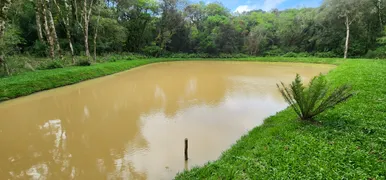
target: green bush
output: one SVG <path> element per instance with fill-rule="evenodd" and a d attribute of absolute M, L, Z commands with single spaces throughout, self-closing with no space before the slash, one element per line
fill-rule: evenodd
<path fill-rule="evenodd" d="M 76 66 L 90 66 L 91 64 L 91 62 L 89 60 L 85 59 L 81 59 L 77 61 L 75 65 Z"/>
<path fill-rule="evenodd" d="M 224 58 L 225 59 L 234 57 L 231 55 L 233 54 L 229 54 L 221 53 L 217 56 L 220 58 Z"/>
<path fill-rule="evenodd" d="M 251 56 L 245 54 L 239 53 L 238 54 L 234 54 L 233 57 L 234 58 L 247 58 Z"/>
<path fill-rule="evenodd" d="M 312 55 L 307 52 L 293 53 L 295 52 L 289 52 L 285 54 L 284 53 L 283 57 L 309 57 Z"/>
<path fill-rule="evenodd" d="M 306 52 L 301 52 L 297 54 L 297 57 L 308 57 L 312 56 L 310 53 Z"/>
<path fill-rule="evenodd" d="M 283 57 L 298 57 L 298 54 L 293 52 L 289 52 L 285 54 L 284 53 Z"/>
<path fill-rule="evenodd" d="M 41 42 L 37 40 L 38 41 L 35 41 L 34 45 L 28 49 L 32 54 L 38 57 L 44 57 L 48 56 L 47 52 L 48 46 L 44 43 Z"/>
<path fill-rule="evenodd" d="M 264 56 L 269 56 L 274 57 L 283 56 L 285 53 L 283 50 L 275 46 L 273 46 L 272 49 L 265 52 L 264 51 Z"/>
<path fill-rule="evenodd" d="M 167 58 L 190 58 L 190 54 L 184 53 L 172 53 L 170 54 L 165 55 L 165 54 L 162 56 L 167 56 Z"/>
<path fill-rule="evenodd" d="M 130 55 L 126 55 L 124 59 L 127 60 L 133 60 L 144 59 L 148 59 L 149 57 L 145 55 L 139 54 L 128 54 Z"/>
<path fill-rule="evenodd" d="M 377 49 L 373 50 L 369 50 L 365 56 L 366 58 L 375 59 L 382 59 L 386 58 L 386 47 L 378 47 Z"/>
<path fill-rule="evenodd" d="M 144 47 L 142 50 L 142 52 L 146 55 L 154 57 L 159 57 L 162 53 L 163 49 L 158 46 L 153 44 L 154 45 Z"/>
<path fill-rule="evenodd" d="M 329 86 L 324 76 L 321 75 L 312 79 L 308 87 L 304 86 L 299 75 L 297 75 L 296 78 L 288 88 L 281 82 L 282 87 L 278 84 L 278 88 L 285 100 L 293 109 L 301 120 L 312 120 L 314 117 L 328 109 L 332 108 L 338 104 L 343 102 L 347 100 L 352 97 L 351 88 L 349 85 L 344 85 L 337 88 L 331 91 Z"/>
<path fill-rule="evenodd" d="M 334 58 L 338 57 L 335 53 L 331 52 L 317 52 L 313 55 L 316 57 L 323 58 Z"/>
<path fill-rule="evenodd" d="M 38 68 L 39 70 L 54 69 L 60 68 L 64 68 L 64 66 L 62 62 L 59 61 L 61 60 L 52 60 L 54 61 L 45 62 L 47 63 L 42 63 Z"/>

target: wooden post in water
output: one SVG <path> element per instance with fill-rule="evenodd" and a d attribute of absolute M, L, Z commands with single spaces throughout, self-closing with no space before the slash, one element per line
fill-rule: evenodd
<path fill-rule="evenodd" d="M 188 157 L 188 140 L 186 137 L 185 142 L 185 147 L 184 152 L 185 156 L 185 160 L 186 162 L 189 158 Z"/>

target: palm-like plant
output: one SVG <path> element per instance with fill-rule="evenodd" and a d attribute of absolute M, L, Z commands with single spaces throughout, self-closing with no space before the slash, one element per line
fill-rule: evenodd
<path fill-rule="evenodd" d="M 282 82 L 281 84 L 282 88 L 278 83 L 277 85 L 281 93 L 285 100 L 294 110 L 301 120 L 311 120 L 317 115 L 323 112 L 328 109 L 332 108 L 336 105 L 347 100 L 353 96 L 352 90 L 350 86 L 346 84 L 339 87 L 331 91 L 326 79 L 323 75 L 321 75 L 312 79 L 307 88 L 302 83 L 300 75 L 297 74 L 296 78 L 287 88 Z"/>

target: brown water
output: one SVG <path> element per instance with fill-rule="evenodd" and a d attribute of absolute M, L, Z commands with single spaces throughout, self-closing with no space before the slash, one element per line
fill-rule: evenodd
<path fill-rule="evenodd" d="M 286 107 L 276 88 L 278 81 L 289 83 L 298 73 L 308 80 L 321 72 L 326 73 L 334 66 L 287 63 L 218 62 L 174 62 L 153 64 L 114 75 L 36 94 L 0 104 L 0 179 L 172 179 L 178 172 L 216 159 L 243 135 L 253 128 L 262 124 L 265 118 Z M 185 165 L 183 151 L 185 138 L 189 138 L 189 152 L 190 160 Z"/>

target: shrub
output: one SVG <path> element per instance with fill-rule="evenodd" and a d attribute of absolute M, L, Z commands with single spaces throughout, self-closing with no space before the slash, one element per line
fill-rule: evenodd
<path fill-rule="evenodd" d="M 295 52 L 289 52 L 285 54 L 284 53 L 283 57 L 310 57 L 311 55 L 307 52 L 293 53 Z"/>
<path fill-rule="evenodd" d="M 211 56 L 207 53 L 198 53 L 194 56 L 196 56 L 196 58 L 210 58 Z"/>
<path fill-rule="evenodd" d="M 234 54 L 233 57 L 234 58 L 246 58 L 251 57 L 245 54 L 239 53 L 238 54 Z"/>
<path fill-rule="evenodd" d="M 278 88 L 285 100 L 302 120 L 312 120 L 314 117 L 328 109 L 332 108 L 338 104 L 347 100 L 354 95 L 351 92 L 351 87 L 348 85 L 344 85 L 337 88 L 331 91 L 329 86 L 323 74 L 318 77 L 313 78 L 309 84 L 309 87 L 305 88 L 303 84 L 299 75 L 297 75 L 296 78 L 288 88 L 281 82 L 282 87 L 278 84 Z"/>
<path fill-rule="evenodd" d="M 28 49 L 33 55 L 40 57 L 46 57 L 48 55 L 47 52 L 47 48 L 48 48 L 46 44 L 41 42 L 37 40 L 33 45 L 33 46 Z"/>
<path fill-rule="evenodd" d="M 148 57 L 144 55 L 139 54 L 127 53 L 129 54 L 122 55 L 122 58 L 120 59 L 125 60 L 134 60 L 143 59 L 147 59 Z"/>
<path fill-rule="evenodd" d="M 289 52 L 285 54 L 284 53 L 283 57 L 298 57 L 298 54 L 293 52 Z"/>
<path fill-rule="evenodd" d="M 309 57 L 312 55 L 310 53 L 306 52 L 300 52 L 302 53 L 298 53 L 297 56 L 298 57 Z"/>
<path fill-rule="evenodd" d="M 231 54 L 220 53 L 218 57 L 221 58 L 225 59 L 229 58 L 233 58 L 233 55 Z"/>
<path fill-rule="evenodd" d="M 190 58 L 189 55 L 191 54 L 183 53 L 173 53 L 168 55 L 166 55 L 170 58 Z"/>
<path fill-rule="evenodd" d="M 50 61 L 46 63 L 41 64 L 38 68 L 40 70 L 52 69 L 63 68 L 64 66 L 62 62 L 59 61 L 61 60 L 52 60 L 54 61 Z"/>
<path fill-rule="evenodd" d="M 264 53 L 265 57 L 266 56 L 276 57 L 284 55 L 285 53 L 283 50 L 275 46 L 273 47 L 272 48 L 272 49 L 265 52 Z"/>
<path fill-rule="evenodd" d="M 80 59 L 76 62 L 75 66 L 90 66 L 91 64 L 91 62 L 89 60 L 85 59 Z"/>
<path fill-rule="evenodd" d="M 152 46 L 147 46 L 142 49 L 142 52 L 146 55 L 150 56 L 157 57 L 161 55 L 163 50 L 159 46 L 155 45 L 150 45 Z"/>
<path fill-rule="evenodd" d="M 323 58 L 334 58 L 338 56 L 334 53 L 332 52 L 331 52 L 317 52 L 313 55 L 316 57 Z"/>
<path fill-rule="evenodd" d="M 236 54 L 228 54 L 222 53 L 217 57 L 220 58 L 246 58 L 250 56 L 243 54 L 240 53 Z"/>
<path fill-rule="evenodd" d="M 377 59 L 382 59 L 386 58 L 386 47 L 380 47 L 374 50 L 369 50 L 365 56 L 366 58 Z"/>

